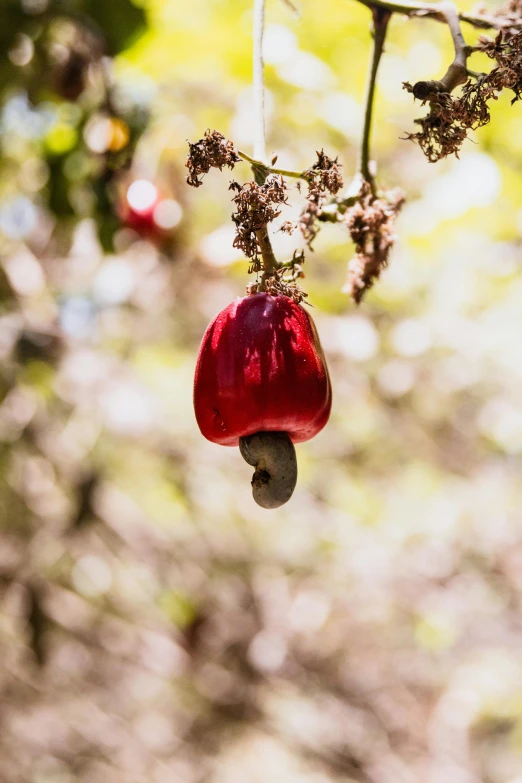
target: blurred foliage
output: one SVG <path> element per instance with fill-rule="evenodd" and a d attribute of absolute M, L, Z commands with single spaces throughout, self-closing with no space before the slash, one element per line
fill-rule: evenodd
<path fill-rule="evenodd" d="M 250 499 L 250 471 L 236 451 L 203 441 L 192 414 L 191 387 L 198 344 L 208 320 L 245 289 L 247 264 L 234 250 L 228 173 L 211 172 L 194 194 L 184 185 L 186 142 L 215 127 L 251 151 L 251 8 L 242 0 L 174 0 L 65 2 L 2 0 L 0 174 L 0 783 L 164 783 L 172 781 L 319 783 L 519 783 L 522 766 L 522 583 L 521 240 L 522 213 L 520 107 L 500 98 L 490 125 L 465 144 L 461 159 L 430 166 L 416 146 L 400 140 L 419 112 L 400 84 L 442 75 L 452 55 L 448 30 L 432 21 L 393 19 L 380 75 L 373 150 L 382 180 L 408 194 L 389 270 L 358 310 L 342 291 L 352 247 L 343 226 L 325 226 L 305 264 L 306 286 L 332 374 L 334 405 L 331 422 L 316 439 L 298 447 L 300 478 L 293 501 L 276 513 L 263 512 Z M 302 1 L 299 16 L 275 0 L 268 6 L 266 40 L 269 147 L 282 167 L 303 169 L 313 163 L 316 148 L 341 157 L 347 182 L 354 170 L 362 118 L 362 95 L 369 47 L 368 10 L 346 0 Z M 299 240 L 275 232 L 277 256 L 290 256 Z M 279 220 L 295 219 L 303 199 L 292 187 L 292 201 Z M 240 164 L 236 178 L 249 179 L 249 168 Z"/>
<path fill-rule="evenodd" d="M 145 31 L 145 13 L 129 0 L 116 0 L 110 3 L 88 2 L 48 2 L 44 0 L 4 0 L 2 9 L 4 25 L 1 34 L 0 82 L 2 86 L 2 167 L 3 195 L 12 197 L 12 215 L 7 214 L 8 233 L 22 239 L 30 233 L 37 216 L 33 205 L 18 193 L 22 189 L 29 198 L 37 193 L 38 207 L 49 222 L 59 221 L 62 232 L 68 223 L 70 229 L 80 218 L 95 217 L 102 245 L 108 250 L 112 249 L 113 236 L 118 227 L 117 209 L 123 175 L 130 165 L 136 144 L 147 123 L 147 107 L 122 93 L 113 82 L 111 57 L 122 51 Z"/>

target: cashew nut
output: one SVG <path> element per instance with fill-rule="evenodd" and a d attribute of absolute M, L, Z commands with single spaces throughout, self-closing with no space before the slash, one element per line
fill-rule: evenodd
<path fill-rule="evenodd" d="M 293 493 L 297 482 L 297 464 L 294 446 L 287 432 L 277 432 L 259 432 L 239 439 L 239 449 L 246 462 L 256 468 L 252 478 L 253 496 L 257 504 L 267 509 L 278 508 L 289 500 Z"/>

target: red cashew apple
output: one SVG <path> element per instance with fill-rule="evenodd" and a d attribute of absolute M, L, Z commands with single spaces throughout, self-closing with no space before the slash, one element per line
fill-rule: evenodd
<path fill-rule="evenodd" d="M 202 340 L 196 367 L 194 387 L 194 403 L 196 418 L 202 434 L 210 441 L 227 446 L 239 445 L 243 458 L 257 468 L 252 481 L 254 497 L 259 504 L 269 508 L 277 507 L 290 498 L 297 479 L 297 466 L 293 444 L 308 440 L 317 434 L 328 422 L 331 406 L 331 385 L 324 356 L 313 320 L 305 309 L 286 296 L 257 293 L 237 299 L 220 312 L 209 325 Z"/>

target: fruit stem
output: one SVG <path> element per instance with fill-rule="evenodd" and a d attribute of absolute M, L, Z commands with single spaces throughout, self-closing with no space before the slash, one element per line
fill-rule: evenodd
<path fill-rule="evenodd" d="M 265 0 L 254 0 L 253 19 L 253 83 L 254 105 L 254 159 L 248 158 L 251 162 L 255 180 L 258 185 L 262 185 L 265 181 L 270 170 L 265 164 L 266 156 L 265 130 L 264 95 L 264 77 L 263 46 L 265 11 Z M 267 224 L 255 232 L 263 263 L 263 272 L 259 290 L 264 290 L 264 281 L 273 274 L 278 265 L 271 244 Z"/>

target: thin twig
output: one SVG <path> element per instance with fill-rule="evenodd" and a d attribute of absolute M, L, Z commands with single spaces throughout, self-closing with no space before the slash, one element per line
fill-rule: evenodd
<path fill-rule="evenodd" d="M 468 68 L 467 69 L 467 75 L 472 78 L 477 79 L 481 79 L 487 75 L 483 72 L 477 72 Z"/>
<path fill-rule="evenodd" d="M 254 157 L 264 163 L 266 159 L 265 132 L 264 93 L 264 73 L 263 50 L 265 0 L 254 0 L 253 19 L 253 88 L 254 110 Z"/>
<path fill-rule="evenodd" d="M 365 180 L 369 182 L 373 192 L 374 187 L 372 174 L 370 170 L 370 140 L 375 90 L 376 80 L 379 64 L 383 50 L 387 27 L 391 15 L 389 11 L 374 7 L 373 12 L 374 27 L 372 55 L 367 80 L 365 94 L 365 106 L 364 123 L 360 150 L 359 171 Z"/>
<path fill-rule="evenodd" d="M 279 175 L 292 178 L 307 180 L 306 173 L 297 171 L 282 169 L 267 165 L 260 160 L 257 160 L 241 150 L 237 149 L 237 154 L 243 159 L 251 164 L 256 169 L 264 170 L 268 173 Z"/>
<path fill-rule="evenodd" d="M 282 0 L 283 4 L 287 6 L 288 9 L 292 12 L 294 16 L 298 19 L 301 17 L 301 12 L 299 8 L 290 0 Z"/>

